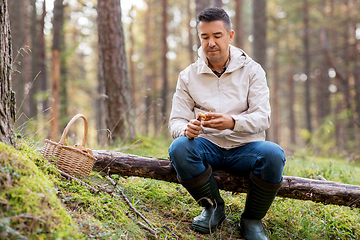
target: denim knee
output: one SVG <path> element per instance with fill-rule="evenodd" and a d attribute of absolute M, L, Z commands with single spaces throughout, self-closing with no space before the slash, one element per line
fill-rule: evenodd
<path fill-rule="evenodd" d="M 179 157 L 177 156 L 181 156 L 182 152 L 183 154 L 184 152 L 187 147 L 186 147 L 188 139 L 185 137 L 179 137 L 175 139 L 174 140 L 171 144 L 168 150 L 169 154 L 169 156 L 172 161 L 177 159 Z"/>
<path fill-rule="evenodd" d="M 202 173 L 206 169 L 203 163 L 203 159 L 202 159 L 200 154 L 199 145 L 196 140 L 190 140 L 186 137 L 179 137 L 174 140 L 169 149 L 169 156 L 172 163 L 180 179 L 184 180 L 188 180 L 192 179 Z"/>
<path fill-rule="evenodd" d="M 283 150 L 278 144 L 271 142 L 265 142 L 267 143 L 262 150 L 265 157 L 269 162 L 271 165 L 276 167 L 277 166 L 280 168 L 284 167 L 286 159 L 285 154 Z"/>
<path fill-rule="evenodd" d="M 282 148 L 278 144 L 271 142 L 265 141 L 267 142 L 263 142 L 259 148 L 261 152 L 260 156 L 258 158 L 257 163 L 258 167 L 256 167 L 254 173 L 258 177 L 267 182 L 277 184 L 281 179 L 286 159 L 285 154 Z"/>
<path fill-rule="evenodd" d="M 170 159 L 177 169 L 178 167 L 183 168 L 187 166 L 180 166 L 182 165 L 186 165 L 186 160 L 188 156 L 192 154 L 192 142 L 186 137 L 182 136 L 175 139 L 172 143 L 169 148 L 169 155 Z"/>

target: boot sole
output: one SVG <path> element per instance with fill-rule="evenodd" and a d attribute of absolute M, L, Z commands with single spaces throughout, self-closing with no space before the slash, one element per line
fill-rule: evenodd
<path fill-rule="evenodd" d="M 193 224 L 192 225 L 191 229 L 200 233 L 205 234 L 210 234 L 210 229 L 208 227 L 200 226 L 202 225 Z M 214 233 L 216 229 L 221 227 L 221 225 L 224 221 L 226 217 L 225 214 L 222 219 L 221 219 L 217 225 L 211 226 L 211 233 Z"/>

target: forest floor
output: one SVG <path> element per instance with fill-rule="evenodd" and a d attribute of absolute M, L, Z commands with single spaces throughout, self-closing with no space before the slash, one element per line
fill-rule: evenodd
<path fill-rule="evenodd" d="M 0 143 L 0 239 L 242 239 L 237 227 L 247 194 L 236 194 L 220 190 L 226 204 L 226 220 L 213 235 L 205 235 L 194 232 L 190 228 L 193 217 L 199 214 L 202 210 L 180 184 L 136 177 L 123 177 L 116 175 L 109 176 L 116 184 L 115 188 L 107 177 L 105 170 L 101 172 L 93 172 L 87 177 L 75 176 L 99 191 L 95 193 L 80 182 L 63 177 L 52 164 L 45 160 L 37 150 L 29 142 L 19 142 L 16 149 Z M 360 210 L 342 206 L 328 205 L 305 201 L 277 197 L 263 221 L 266 232 L 270 239 L 360 239 Z M 301 155 L 288 156 L 284 175 L 311 178 L 324 178 L 328 180 L 350 184 L 360 185 L 360 163 L 340 158 L 322 158 L 321 157 Z M 150 157 L 167 158 L 168 141 L 140 138 L 136 144 L 110 150 Z"/>

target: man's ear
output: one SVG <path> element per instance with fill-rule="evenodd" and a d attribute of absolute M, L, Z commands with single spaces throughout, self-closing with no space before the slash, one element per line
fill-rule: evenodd
<path fill-rule="evenodd" d="M 229 43 L 232 43 L 234 37 L 234 33 L 235 34 L 233 30 L 231 30 L 229 36 Z"/>

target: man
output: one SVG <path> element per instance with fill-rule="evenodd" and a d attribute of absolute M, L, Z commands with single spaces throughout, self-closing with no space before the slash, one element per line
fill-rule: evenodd
<path fill-rule="evenodd" d="M 176 171 L 180 182 L 204 209 L 200 215 L 194 218 L 191 228 L 202 233 L 211 233 L 225 220 L 225 204 L 219 193 L 218 188 L 211 169 L 224 169 L 230 172 L 244 176 L 250 176 L 250 184 L 244 209 L 241 216 L 239 227 L 242 234 L 246 239 L 268 239 L 263 229 L 261 220 L 267 212 L 281 186 L 283 168 L 285 164 L 285 156 L 283 150 L 276 144 L 265 140 L 265 130 L 269 128 L 270 122 L 270 114 L 269 93 L 264 70 L 246 54 L 242 50 L 230 45 L 234 35 L 228 14 L 224 10 L 217 8 L 208 8 L 198 15 L 198 34 L 201 41 L 201 46 L 198 51 L 199 59 L 180 73 L 175 93 L 173 97 L 172 109 L 169 122 L 169 128 L 174 140 L 169 149 L 169 156 Z M 206 118 L 200 117 L 205 114 Z"/>

